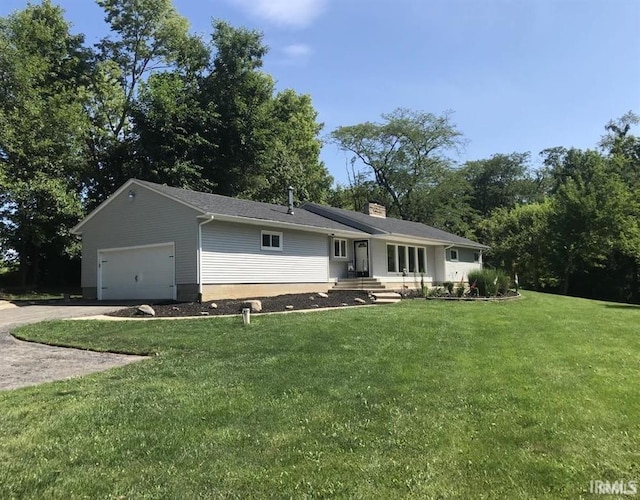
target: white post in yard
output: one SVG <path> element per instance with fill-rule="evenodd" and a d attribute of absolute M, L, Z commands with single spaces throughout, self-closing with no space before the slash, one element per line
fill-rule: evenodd
<path fill-rule="evenodd" d="M 242 310 L 242 314 L 244 326 L 250 324 L 250 317 L 251 309 L 249 308 L 244 308 Z"/>

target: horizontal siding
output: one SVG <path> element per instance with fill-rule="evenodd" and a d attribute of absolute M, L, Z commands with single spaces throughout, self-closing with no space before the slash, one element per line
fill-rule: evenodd
<path fill-rule="evenodd" d="M 282 251 L 261 250 L 261 230 L 273 230 L 260 226 L 235 224 L 214 221 L 202 227 L 202 278 L 204 284 L 259 283 L 318 283 L 327 282 L 329 274 L 328 243 L 329 237 L 322 234 L 283 230 Z"/>
<path fill-rule="evenodd" d="M 82 287 L 97 287 L 97 251 L 101 249 L 118 248 L 164 243 L 175 243 L 175 268 L 176 284 L 192 284 L 197 282 L 198 213 L 194 210 L 143 187 L 134 184 L 130 187 L 136 194 L 132 200 L 128 196 L 129 190 L 125 190 L 91 218 L 82 228 Z"/>

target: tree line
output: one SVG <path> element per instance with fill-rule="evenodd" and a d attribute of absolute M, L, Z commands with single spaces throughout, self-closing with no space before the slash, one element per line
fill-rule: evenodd
<path fill-rule="evenodd" d="M 0 238 L 3 261 L 14 263 L 21 287 L 77 282 L 79 243 L 68 231 L 86 214 L 130 177 L 208 192 L 280 203 L 287 186 L 295 185 L 297 201 L 312 201 L 361 211 L 371 199 L 386 205 L 389 215 L 428 224 L 490 245 L 484 260 L 489 266 L 504 268 L 525 287 L 595 297 L 640 302 L 640 206 L 640 139 L 630 132 L 639 120 L 632 112 L 608 124 L 601 142 L 588 151 L 555 147 L 540 152 L 540 166 L 535 167 L 530 153 L 518 152 L 457 164 L 455 158 L 464 148 L 467 140 L 454 123 L 452 113 L 433 114 L 401 108 L 381 116 L 383 120 L 339 127 L 323 139 L 311 97 L 288 89 L 277 93 L 273 78 L 261 69 L 268 50 L 260 33 L 214 19 L 209 38 L 190 35 L 188 21 L 175 10 L 171 0 L 95 0 L 103 10 L 110 34 L 90 47 L 82 34 L 73 34 L 61 8 L 46 0 L 0 19 Z M 348 153 L 348 184 L 336 186 L 319 156 L 323 140 L 332 142 Z"/>

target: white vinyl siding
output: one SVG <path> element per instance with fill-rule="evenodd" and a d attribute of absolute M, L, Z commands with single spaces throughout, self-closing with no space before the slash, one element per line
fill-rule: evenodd
<path fill-rule="evenodd" d="M 275 252 L 262 250 L 262 233 L 266 231 L 259 226 L 214 221 L 202 227 L 202 284 L 263 283 L 314 283 L 327 282 L 329 274 L 328 241 L 327 235 L 289 230 L 282 230 L 282 251 Z"/>
<path fill-rule="evenodd" d="M 198 222 L 197 218 L 198 212 L 141 186 L 133 184 L 131 188 L 122 192 L 106 206 L 92 217 L 82 228 L 82 287 L 97 287 L 98 269 L 98 250 L 159 244 L 170 242 L 175 244 L 175 284 L 189 284 L 197 282 L 197 268 Z M 135 191 L 135 197 L 128 198 L 128 191 Z"/>

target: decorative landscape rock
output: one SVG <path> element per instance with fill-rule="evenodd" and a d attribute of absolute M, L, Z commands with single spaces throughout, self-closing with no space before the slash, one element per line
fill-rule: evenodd
<path fill-rule="evenodd" d="M 201 314 L 199 315 L 204 316 L 209 316 L 209 312 L 203 311 L 199 313 Z"/>
<path fill-rule="evenodd" d="M 262 310 L 262 302 L 259 300 L 248 300 L 243 302 L 243 308 L 250 308 L 252 313 L 261 312 Z"/>
<path fill-rule="evenodd" d="M 357 297 L 354 300 L 354 302 L 361 304 L 365 304 L 367 302 L 364 299 Z"/>
<path fill-rule="evenodd" d="M 292 305 L 287 305 L 286 304 L 285 309 L 290 310 L 294 309 L 294 306 Z"/>
<path fill-rule="evenodd" d="M 323 292 L 319 292 L 317 295 L 322 298 L 328 298 L 328 294 Z"/>
<path fill-rule="evenodd" d="M 143 304 L 137 308 L 137 311 L 141 314 L 151 316 L 155 316 L 155 312 L 153 308 L 149 305 Z"/>
<path fill-rule="evenodd" d="M 209 307 L 212 309 L 217 309 L 218 307 L 218 305 L 214 302 L 212 303 L 211 303 Z"/>
<path fill-rule="evenodd" d="M 162 317 L 200 317 L 200 312 L 208 312 L 210 317 L 221 315 L 237 315 L 244 308 L 252 309 L 243 303 L 248 300 L 261 300 L 262 311 L 255 314 L 263 314 L 267 312 L 293 312 L 285 309 L 286 305 L 293 305 L 293 311 L 308 309 L 339 307 L 356 307 L 362 305 L 353 301 L 355 297 L 361 297 L 368 305 L 373 302 L 367 298 L 367 291 L 333 291 L 328 294 L 328 298 L 321 298 L 315 293 L 316 300 L 309 301 L 310 293 L 296 294 L 288 294 L 270 297 L 258 297 L 251 299 L 219 299 L 215 301 L 216 307 L 211 307 L 214 301 L 173 303 L 161 304 L 154 304 L 155 318 Z M 112 316 L 125 317 L 143 317 L 136 306 L 108 313 Z"/>

